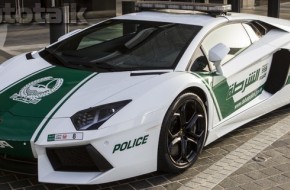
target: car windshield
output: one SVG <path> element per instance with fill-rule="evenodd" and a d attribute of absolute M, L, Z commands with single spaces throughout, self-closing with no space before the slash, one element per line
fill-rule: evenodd
<path fill-rule="evenodd" d="M 39 55 L 52 64 L 80 69 L 98 71 L 112 71 L 139 70 L 174 69 L 179 60 L 191 41 L 202 28 L 198 26 L 172 23 L 124 20 L 109 20 L 87 29 L 52 46 L 43 50 Z"/>

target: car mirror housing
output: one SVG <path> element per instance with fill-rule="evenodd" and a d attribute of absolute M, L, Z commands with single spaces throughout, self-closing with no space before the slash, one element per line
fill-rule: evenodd
<path fill-rule="evenodd" d="M 223 44 L 224 43 L 220 43 L 214 46 L 214 47 L 210 49 L 209 54 L 209 61 L 213 62 L 216 68 L 218 73 L 222 75 L 223 75 L 223 72 L 221 67 L 221 63 L 223 59 L 227 56 L 230 51 L 230 48 Z"/>

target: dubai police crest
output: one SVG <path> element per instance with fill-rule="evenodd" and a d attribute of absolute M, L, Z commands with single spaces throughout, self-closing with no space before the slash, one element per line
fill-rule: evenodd
<path fill-rule="evenodd" d="M 24 86 L 19 92 L 20 93 L 16 93 L 10 97 L 11 99 L 28 104 L 35 104 L 39 103 L 42 99 L 42 98 L 47 96 L 53 93 L 59 89 L 62 85 L 63 83 L 63 79 L 59 78 L 54 78 L 50 76 L 49 77 L 45 77 L 34 81 Z"/>

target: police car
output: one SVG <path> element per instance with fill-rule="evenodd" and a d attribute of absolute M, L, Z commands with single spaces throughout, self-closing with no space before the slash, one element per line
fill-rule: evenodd
<path fill-rule="evenodd" d="M 18 163 L 37 162 L 39 181 L 53 183 L 80 184 L 99 184 L 132 177 L 158 170 L 177 173 L 186 170 L 196 161 L 203 147 L 244 124 L 258 117 L 289 103 L 290 80 L 289 76 L 290 54 L 290 21 L 246 14 L 230 13 L 230 5 L 204 4 L 169 2 L 150 2 L 142 1 L 137 3 L 138 12 L 113 18 L 85 29 L 76 31 L 63 36 L 59 41 L 42 50 L 17 56 L 0 65 L 0 155 L 2 161 Z"/>

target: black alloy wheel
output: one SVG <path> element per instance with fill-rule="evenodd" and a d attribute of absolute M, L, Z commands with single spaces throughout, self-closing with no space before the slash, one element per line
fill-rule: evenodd
<path fill-rule="evenodd" d="M 190 167 L 197 159 L 204 145 L 206 139 L 207 133 L 207 113 L 203 101 L 196 95 L 192 93 L 186 93 L 179 96 L 174 102 L 169 109 L 166 115 L 162 125 L 158 150 L 158 169 L 164 171 L 175 172 L 180 172 Z"/>

